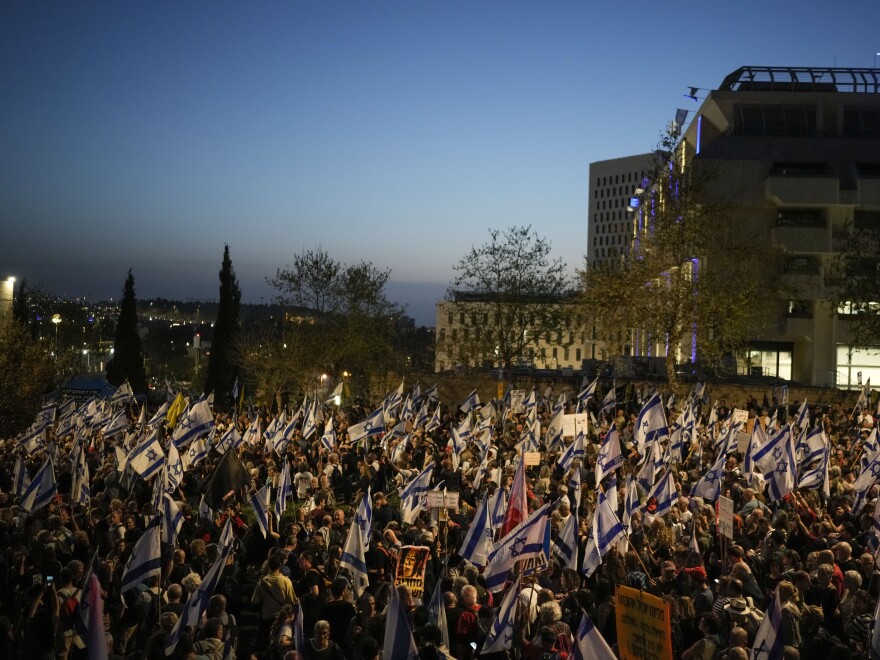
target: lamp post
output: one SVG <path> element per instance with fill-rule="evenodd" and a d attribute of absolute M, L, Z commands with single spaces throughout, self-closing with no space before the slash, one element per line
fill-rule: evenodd
<path fill-rule="evenodd" d="M 59 336 L 58 332 L 59 326 L 62 321 L 61 315 L 56 313 L 52 317 L 51 321 L 55 327 L 56 342 L 55 351 L 57 355 L 59 348 Z"/>

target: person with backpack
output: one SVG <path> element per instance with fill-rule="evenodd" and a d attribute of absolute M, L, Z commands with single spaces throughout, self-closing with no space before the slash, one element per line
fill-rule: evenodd
<path fill-rule="evenodd" d="M 56 660 L 66 660 L 73 644 L 75 636 L 74 623 L 78 608 L 81 591 L 73 581 L 73 573 L 67 568 L 63 568 L 60 573 L 58 580 L 57 596 L 60 606 L 57 623 L 56 644 Z"/>
<path fill-rule="evenodd" d="M 707 612 L 701 616 L 698 625 L 699 629 L 703 634 L 703 638 L 699 640 L 689 648 L 683 652 L 681 656 L 682 660 L 717 660 L 723 647 L 720 636 L 718 634 L 719 624 L 717 616 L 711 612 Z"/>

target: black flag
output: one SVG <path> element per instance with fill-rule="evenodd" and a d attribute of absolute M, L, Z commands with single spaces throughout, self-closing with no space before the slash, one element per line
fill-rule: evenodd
<path fill-rule="evenodd" d="M 202 491 L 206 503 L 215 511 L 222 511 L 226 502 L 232 499 L 236 491 L 249 485 L 250 479 L 235 450 L 231 449 L 224 453 L 213 472 L 204 484 Z"/>

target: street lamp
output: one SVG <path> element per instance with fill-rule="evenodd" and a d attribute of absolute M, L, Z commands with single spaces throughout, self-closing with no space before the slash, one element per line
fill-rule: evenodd
<path fill-rule="evenodd" d="M 51 321 L 55 327 L 56 343 L 55 350 L 57 355 L 59 349 L 59 345 L 58 328 L 62 321 L 61 315 L 56 313 L 52 317 Z"/>

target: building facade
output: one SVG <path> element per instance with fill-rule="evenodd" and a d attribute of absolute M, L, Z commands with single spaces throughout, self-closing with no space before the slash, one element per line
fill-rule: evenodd
<path fill-rule="evenodd" d="M 632 200 L 644 187 L 653 163 L 652 153 L 590 163 L 589 169 L 589 190 L 587 259 L 590 264 L 595 264 L 618 256 L 625 252 L 634 235 L 633 216 L 631 206 Z"/>
<path fill-rule="evenodd" d="M 680 146 L 685 162 L 712 169 L 712 191 L 732 204 L 735 221 L 745 234 L 777 249 L 782 258 L 776 295 L 782 299 L 767 309 L 783 309 L 782 315 L 751 339 L 749 349 L 737 358 L 739 371 L 778 377 L 821 386 L 853 387 L 869 378 L 880 383 L 880 351 L 853 345 L 847 310 L 832 303 L 840 278 L 840 250 L 852 232 L 861 228 L 880 229 L 880 69 L 742 67 L 726 77 L 717 90 L 710 91 L 683 134 Z M 593 245 L 594 227 L 591 221 L 591 253 L 601 260 L 605 255 L 594 253 L 602 245 Z M 594 197 L 602 197 L 591 189 L 591 214 L 597 211 Z M 600 186 L 591 166 L 591 188 Z"/>

